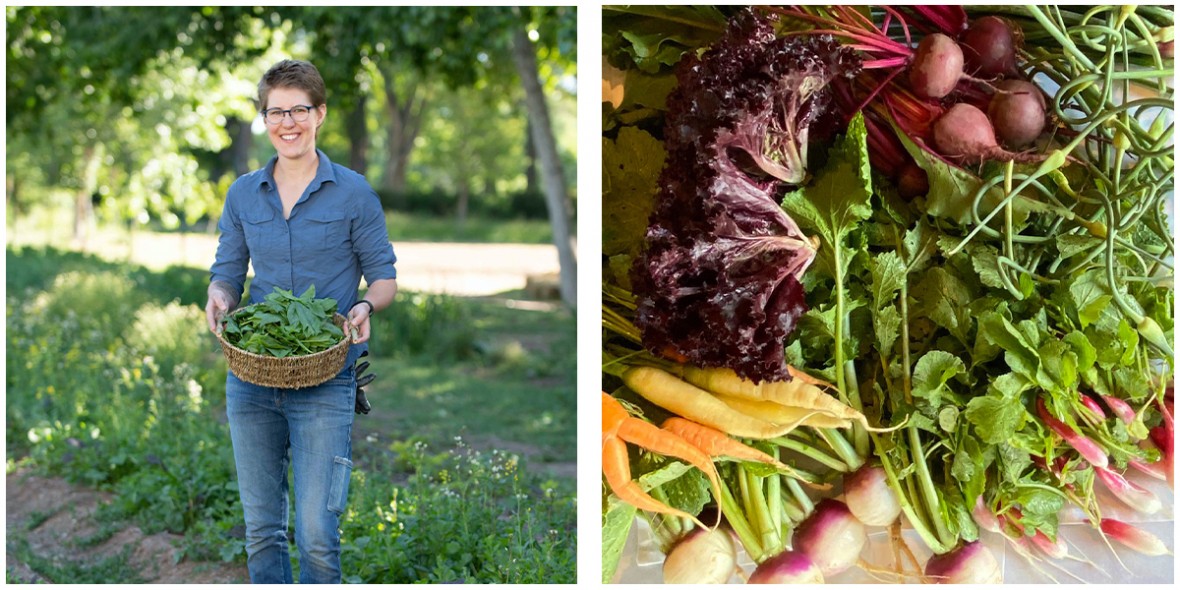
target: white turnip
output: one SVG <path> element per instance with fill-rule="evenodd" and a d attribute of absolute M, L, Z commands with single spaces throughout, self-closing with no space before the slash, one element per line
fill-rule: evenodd
<path fill-rule="evenodd" d="M 751 584 L 824 584 L 824 578 L 822 573 L 810 557 L 799 551 L 786 550 L 759 564 L 747 582 Z"/>
<path fill-rule="evenodd" d="M 1016 57 L 1017 39 L 1012 28 L 1004 19 L 994 16 L 988 16 L 976 19 L 960 37 L 960 44 L 964 57 L 967 74 L 990 78 L 998 76 L 1010 75 L 1016 73 Z"/>
<path fill-rule="evenodd" d="M 844 490 L 848 508 L 856 518 L 866 525 L 875 526 L 886 526 L 893 523 L 900 515 L 901 507 L 898 495 L 889 485 L 885 470 L 880 465 L 866 465 L 844 477 Z"/>
<path fill-rule="evenodd" d="M 909 73 L 911 88 L 918 97 L 929 99 L 940 99 L 950 94 L 963 76 L 964 54 L 958 44 L 948 36 L 940 33 L 934 33 L 923 38 L 916 49 Z"/>
<path fill-rule="evenodd" d="M 997 91 L 988 105 L 988 116 L 994 128 L 996 137 L 1000 144 L 1009 149 L 1020 149 L 1033 143 L 1042 133 L 1046 125 L 1046 101 L 1039 88 L 1034 84 L 1021 80 L 1005 80 L 996 85 Z"/>
<path fill-rule="evenodd" d="M 1003 580 L 999 563 L 989 549 L 978 540 L 966 544 L 950 552 L 931 557 L 925 567 L 925 574 L 936 583 L 969 584 L 1000 584 Z"/>
<path fill-rule="evenodd" d="M 725 584 L 736 569 L 736 549 L 728 530 L 723 527 L 712 529 L 695 528 L 676 543 L 669 552 L 663 564 L 663 576 L 665 584 Z"/>
<path fill-rule="evenodd" d="M 792 549 L 802 552 L 810 558 L 820 570 L 825 578 L 833 576 L 847 569 L 858 562 L 860 553 L 867 541 L 867 536 L 863 523 L 856 519 L 844 503 L 834 499 L 828 498 L 818 503 L 813 513 L 799 525 L 792 538 Z"/>

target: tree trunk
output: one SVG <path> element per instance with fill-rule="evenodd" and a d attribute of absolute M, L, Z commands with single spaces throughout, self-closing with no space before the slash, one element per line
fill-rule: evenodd
<path fill-rule="evenodd" d="M 527 122 L 525 154 L 527 162 L 525 171 L 526 185 L 526 194 L 531 194 L 537 191 L 538 187 L 537 176 L 537 153 L 533 137 L 533 124 L 531 116 Z"/>
<path fill-rule="evenodd" d="M 357 95 L 355 105 L 349 112 L 346 123 L 350 144 L 350 169 L 364 176 L 367 171 L 367 155 L 369 139 L 366 120 L 365 97 Z"/>
<path fill-rule="evenodd" d="M 558 251 L 560 270 L 561 296 L 564 302 L 572 308 L 576 308 L 576 261 L 570 228 L 570 205 L 565 186 L 564 174 L 558 154 L 547 105 L 539 79 L 535 51 L 522 24 L 514 29 L 512 48 L 514 61 L 524 87 L 533 140 L 540 160 L 546 200 L 555 245 Z"/>
<path fill-rule="evenodd" d="M 82 167 L 83 173 L 75 199 L 73 233 L 73 241 L 84 250 L 92 227 L 94 223 L 93 214 L 93 200 L 97 183 L 98 167 L 100 163 L 100 144 L 87 143 L 84 148 L 82 160 Z"/>
<path fill-rule="evenodd" d="M 404 96 L 399 93 L 393 80 L 394 74 L 385 66 L 381 70 L 386 97 L 386 110 L 390 118 L 390 123 L 387 128 L 387 138 L 388 158 L 381 186 L 392 192 L 401 192 L 405 188 L 408 163 L 414 142 L 420 129 L 422 110 L 425 103 L 424 95 L 416 85 L 412 85 Z"/>
<path fill-rule="evenodd" d="M 249 155 L 252 148 L 253 134 L 250 121 L 232 115 L 227 118 L 224 128 L 230 139 L 230 145 L 219 154 L 218 168 L 210 175 L 215 181 L 228 172 L 232 172 L 234 179 L 250 172 L 249 161 Z"/>
<path fill-rule="evenodd" d="M 459 181 L 457 189 L 456 226 L 461 231 L 465 226 L 467 220 L 468 214 L 470 195 L 470 190 L 468 182 L 464 178 Z"/>
<path fill-rule="evenodd" d="M 9 223 L 8 234 L 8 238 L 14 242 L 17 242 L 17 231 L 20 225 L 17 220 L 24 215 L 22 199 L 21 186 L 21 182 L 12 174 L 6 174 L 6 200 L 10 213 L 6 219 Z"/>

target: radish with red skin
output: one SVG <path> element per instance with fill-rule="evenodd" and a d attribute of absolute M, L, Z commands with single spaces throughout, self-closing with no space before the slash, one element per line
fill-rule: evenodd
<path fill-rule="evenodd" d="M 1046 128 L 1046 104 L 1044 96 L 1036 85 L 1022 80 L 1005 80 L 996 85 L 997 92 L 992 98 L 988 106 L 988 116 L 992 124 L 997 140 L 1008 149 L 1020 149 L 1033 143 Z"/>
<path fill-rule="evenodd" d="M 1156 536 L 1148 532 L 1118 520 L 1110 518 L 1102 518 L 1100 525 L 1102 532 L 1124 545 L 1142 554 L 1150 556 L 1157 556 L 1171 554 L 1166 545 Z"/>
<path fill-rule="evenodd" d="M 824 584 L 823 574 L 811 558 L 801 551 L 786 550 L 759 564 L 747 582 L 751 584 Z"/>
<path fill-rule="evenodd" d="M 1144 514 L 1154 514 L 1162 508 L 1162 503 L 1154 493 L 1134 483 L 1127 480 L 1120 474 L 1109 469 L 1095 466 L 1095 473 L 1100 481 L 1111 491 L 1114 496 L 1128 506 Z"/>
<path fill-rule="evenodd" d="M 1102 399 L 1106 403 L 1107 407 L 1127 425 L 1131 425 L 1135 420 L 1136 414 L 1133 408 L 1123 400 L 1114 396 L 1102 395 Z"/>
<path fill-rule="evenodd" d="M 932 99 L 940 99 L 950 94 L 963 76 L 964 57 L 963 52 L 956 42 L 948 36 L 940 33 L 934 33 L 922 39 L 915 51 L 909 74 L 910 85 L 915 94 L 921 98 Z"/>
<path fill-rule="evenodd" d="M 1003 582 L 1002 574 L 999 564 L 989 549 L 979 541 L 972 541 L 950 552 L 931 557 L 925 567 L 925 574 L 936 583 L 969 584 L 998 584 Z"/>
<path fill-rule="evenodd" d="M 792 549 L 804 553 L 815 563 L 825 577 L 830 577 L 842 572 L 858 562 L 860 553 L 867 541 L 867 536 L 863 523 L 856 519 L 846 505 L 838 500 L 827 498 L 816 504 L 814 512 L 803 521 L 796 530 L 792 538 Z"/>
<path fill-rule="evenodd" d="M 1012 28 L 1004 19 L 994 16 L 985 16 L 974 21 L 960 37 L 960 46 L 964 56 L 966 70 L 968 74 L 990 78 L 1009 75 L 1016 73 L 1016 55 L 1017 39 Z"/>

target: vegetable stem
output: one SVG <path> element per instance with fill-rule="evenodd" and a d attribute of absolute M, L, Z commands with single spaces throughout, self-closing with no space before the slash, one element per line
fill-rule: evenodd
<path fill-rule="evenodd" d="M 922 448 L 917 425 L 909 424 L 906 429 L 919 489 L 928 515 L 933 524 L 938 538 L 946 544 L 953 544 L 954 538 L 944 522 L 941 508 L 942 504 L 932 480 Z"/>
<path fill-rule="evenodd" d="M 786 437 L 778 437 L 767 440 L 773 444 L 797 452 L 831 469 L 842 473 L 850 471 L 849 466 L 838 459 L 814 447 L 799 441 Z"/>
<path fill-rule="evenodd" d="M 718 500 L 720 509 L 731 527 L 750 556 L 762 555 L 761 545 L 749 522 L 746 518 L 745 513 L 726 484 L 723 478 L 720 483 L 721 496 Z M 739 482 L 741 478 L 739 473 Z"/>

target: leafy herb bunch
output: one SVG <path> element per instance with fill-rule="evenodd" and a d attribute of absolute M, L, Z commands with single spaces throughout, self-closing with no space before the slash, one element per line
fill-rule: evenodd
<path fill-rule="evenodd" d="M 265 301 L 248 306 L 226 317 L 223 336 L 228 343 L 252 353 L 281 358 L 291 356 L 314 354 L 328 349 L 340 342 L 344 335 L 343 330 L 333 322 L 338 302 L 331 298 L 315 299 L 315 288 L 313 284 L 301 296 L 295 297 L 292 291 L 276 288 L 265 297 Z"/>

